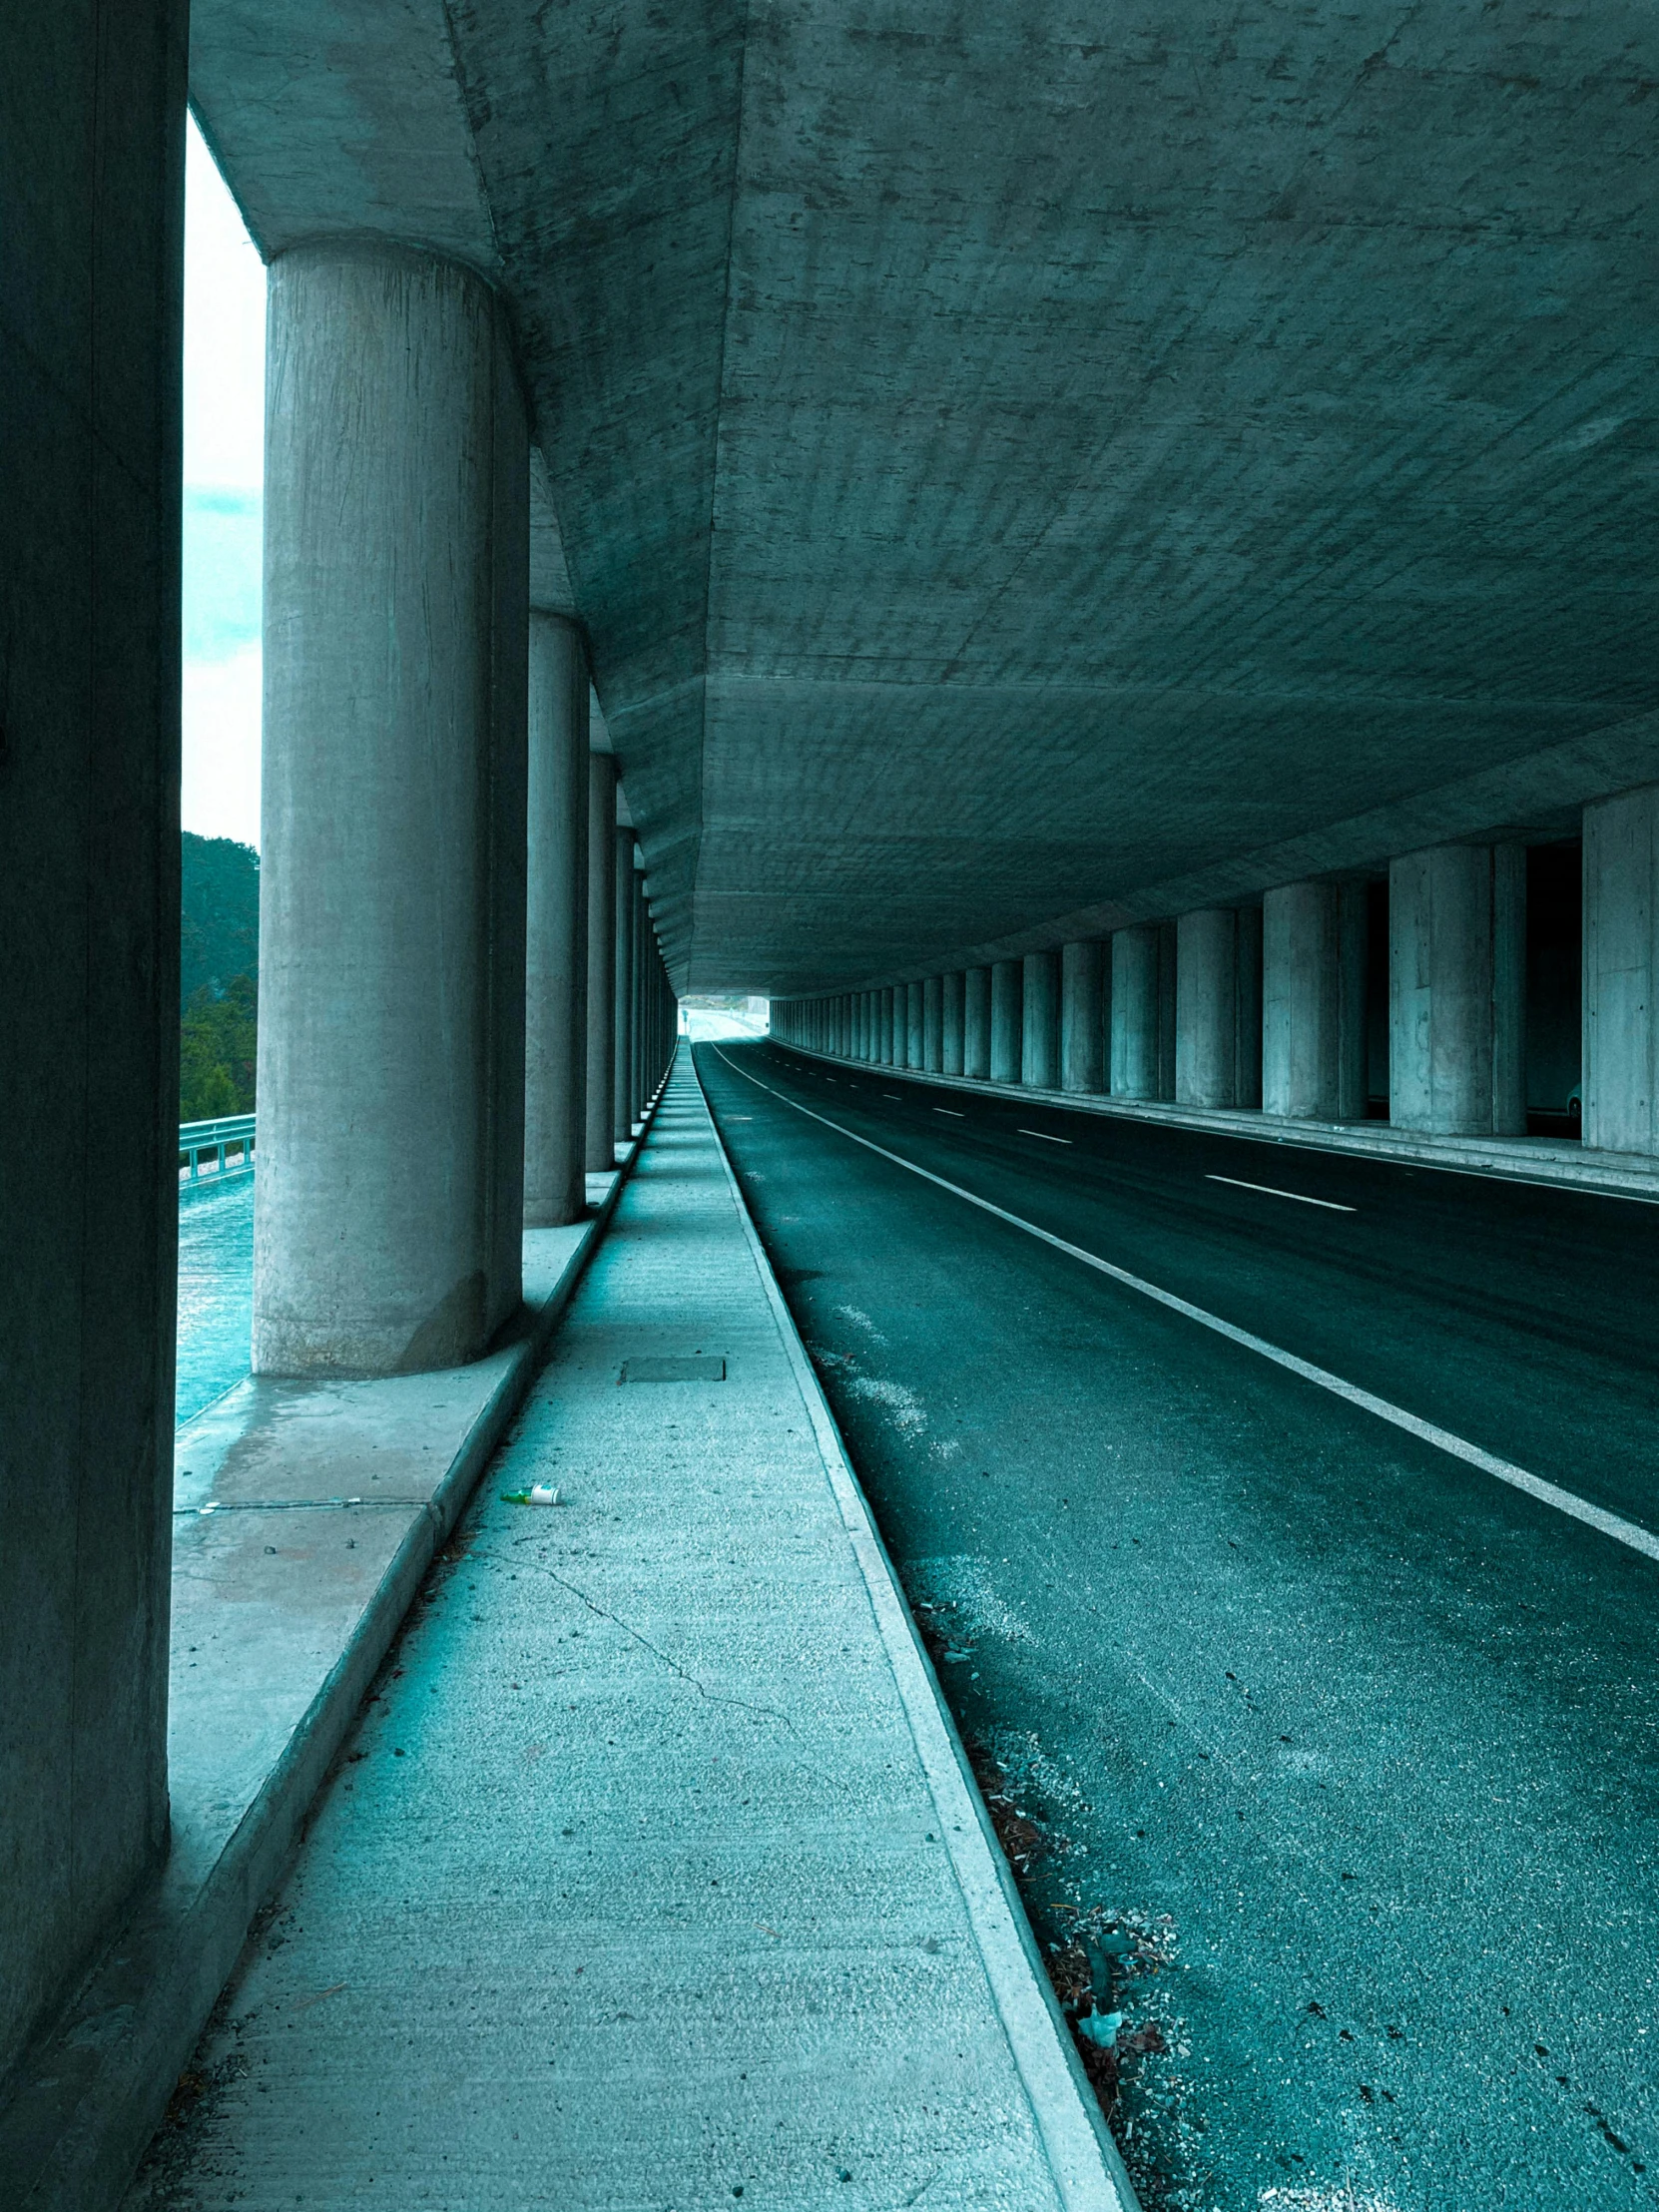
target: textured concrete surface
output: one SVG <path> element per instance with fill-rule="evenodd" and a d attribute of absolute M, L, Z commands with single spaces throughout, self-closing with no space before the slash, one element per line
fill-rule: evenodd
<path fill-rule="evenodd" d="M 315 2204 L 500 2208 L 791 2206 L 1111 2207 L 1118 2201 L 989 1860 L 969 1800 L 928 1762 L 949 1739 L 853 1494 L 839 1495 L 685 1058 L 640 1166 L 523 1413 L 361 1716 L 292 1872 L 195 2063 L 204 2092 L 157 2141 L 129 2207 Z M 560 1486 L 557 1509 L 503 1501 L 535 1480 Z M 624 1381 L 651 1362 L 692 1380 Z"/>
<path fill-rule="evenodd" d="M 0 81 L 0 1030 L 5 1038 L 0 1110 L 0 1484 L 6 1515 L 0 1559 L 0 2077 L 24 2036 L 85 1963 L 165 1843 L 166 1607 L 177 1198 L 179 905 L 180 391 L 186 7 L 181 0 L 68 0 L 7 25 Z"/>
<path fill-rule="evenodd" d="M 992 10 L 697 0 L 672 18 L 635 3 L 589 15 L 498 0 L 368 11 L 339 0 L 196 0 L 192 82 L 214 142 L 267 243 L 354 228 L 429 242 L 497 275 L 516 305 L 567 565 L 679 977 L 790 994 L 979 963 L 1551 814 L 1656 773 L 1650 290 L 1653 228 L 1648 108 L 1659 52 L 1651 10 L 1362 1 L 1337 13 L 1275 0 L 1245 22 L 1136 0 L 1101 26 L 1032 0 Z"/>
<path fill-rule="evenodd" d="M 522 1254 L 527 1307 L 513 1340 L 471 1367 L 419 1376 L 332 1383 L 249 1379 L 184 1427 L 177 1438 L 169 1723 L 170 1844 L 156 1883 L 141 1893 L 117 1938 L 46 2039 L 28 2049 L 0 2099 L 0 2202 L 21 2212 L 102 2212 L 121 2192 L 240 1950 L 254 1913 L 278 1876 L 313 1797 L 429 1564 L 511 1416 L 616 1199 L 616 1176 L 589 1179 L 595 1214 L 585 1225 L 527 1233 Z"/>
<path fill-rule="evenodd" d="M 1654 2033 L 1659 1773 L 1655 1760 L 1655 1562 L 1114 1282 L 801 1115 L 699 1048 L 712 1102 L 900 1573 L 955 1655 L 940 1670 L 962 1725 L 1002 1758 L 1022 1805 L 1053 1825 L 1028 1887 L 1040 1924 L 1062 1934 L 1080 1903 L 1140 1935 L 1119 2002 L 1132 2032 L 1157 2024 L 1167 2048 L 1130 2061 L 1119 2119 L 1146 2212 L 1636 2212 L 1653 2204 L 1659 2155 Z M 1531 1189 L 911 1084 L 733 1044 L 719 1051 L 810 1108 L 1174 1293 L 1656 1530 L 1659 1277 L 1649 1208 L 1568 1191 Z M 1212 1180 L 1217 1175 L 1298 1191 L 1324 1207 Z"/>

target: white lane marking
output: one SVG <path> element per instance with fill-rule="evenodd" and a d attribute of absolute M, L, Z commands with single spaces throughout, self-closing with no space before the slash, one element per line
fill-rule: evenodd
<path fill-rule="evenodd" d="M 963 1113 L 956 1110 L 940 1108 L 935 1106 L 931 1110 L 936 1113 L 946 1115 L 952 1118 L 965 1118 Z"/>
<path fill-rule="evenodd" d="M 1015 1132 L 1025 1134 L 1046 1141 L 1069 1146 L 1073 1141 L 1030 1129 L 1021 1128 Z"/>
<path fill-rule="evenodd" d="M 1659 1562 L 1659 1536 L 1498 1456 L 1138 1277 L 797 1103 L 732 1063 L 716 1046 L 717 1053 L 729 1067 L 774 1097 L 866 1149 L 1096 1271 L 1458 1459 L 1644 1555 Z"/>
<path fill-rule="evenodd" d="M 1205 1179 L 1269 1195 L 1273 1195 L 1330 1210 L 1354 1213 L 1359 1209 L 1352 1206 L 1322 1200 L 1309 1196 L 1222 1175 L 1208 1174 Z"/>
<path fill-rule="evenodd" d="M 900 1094 L 879 1094 L 885 1098 L 891 1099 L 895 1102 L 902 1102 Z"/>

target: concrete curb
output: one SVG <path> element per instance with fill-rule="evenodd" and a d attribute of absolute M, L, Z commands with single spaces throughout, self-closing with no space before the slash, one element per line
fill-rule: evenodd
<path fill-rule="evenodd" d="M 1391 1131 L 1386 1124 L 1346 1124 L 1288 1120 L 1250 1108 L 1212 1109 L 1000 1083 L 851 1059 L 773 1036 L 766 1041 L 808 1059 L 917 1084 L 942 1087 L 1003 1100 L 1017 1100 L 1110 1118 L 1130 1119 L 1223 1135 L 1239 1141 L 1329 1152 L 1524 1184 L 1573 1189 L 1659 1204 L 1659 1161 L 1632 1154 L 1580 1154 L 1577 1147 L 1550 1147 L 1549 1140 L 1417 1135 Z"/>
<path fill-rule="evenodd" d="M 662 1095 L 662 1086 L 647 1105 L 640 1135 L 550 1292 L 518 1337 L 428 1501 L 414 1512 L 391 1560 L 300 1720 L 228 1839 L 214 1852 L 176 1833 L 168 1860 L 124 1928 L 46 2035 L 14 2070 L 0 2114 L 0 2203 L 19 2212 L 112 2212 L 140 2161 L 216 2002 L 234 1970 L 253 1920 L 281 1877 L 313 1802 L 439 1548 L 444 1543 L 544 1362 L 556 1329 L 640 1155 Z"/>
<path fill-rule="evenodd" d="M 1070 2212 L 1138 2212 L 1138 2200 L 1087 2078 L 1041 1961 L 1036 1941 L 933 1667 L 844 1448 L 833 1417 L 754 1225 L 692 1055 L 691 1065 L 745 1236 L 790 1362 L 859 1567 L 918 1754 L 941 1817 L 941 1827 L 995 2002 L 1062 2200 Z"/>

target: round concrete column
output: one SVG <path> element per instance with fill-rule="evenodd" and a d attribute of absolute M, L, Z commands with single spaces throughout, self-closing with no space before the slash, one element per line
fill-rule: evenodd
<path fill-rule="evenodd" d="M 1028 1087 L 1051 1089 L 1060 1087 L 1061 958 L 1058 951 L 1044 951 L 1027 955 L 1022 964 L 1021 1083 Z"/>
<path fill-rule="evenodd" d="M 616 768 L 613 757 L 593 752 L 588 758 L 587 1025 L 585 1129 L 585 1167 L 590 1172 L 608 1172 L 615 1167 L 614 1146 L 615 961 Z"/>
<path fill-rule="evenodd" d="M 1235 915 L 1231 908 L 1203 909 L 1181 916 L 1178 923 L 1176 995 L 1176 1098 L 1179 1103 L 1203 1107 L 1233 1107 L 1237 1102 L 1238 1043 L 1237 1032 L 1237 936 Z"/>
<path fill-rule="evenodd" d="M 991 970 L 984 965 L 965 970 L 963 981 L 964 1002 L 963 1019 L 963 1074 L 977 1080 L 988 1080 L 990 1071 L 991 999 Z"/>
<path fill-rule="evenodd" d="M 1105 948 L 1098 939 L 1069 943 L 1062 948 L 1061 1004 L 1061 1087 L 1069 1092 L 1100 1093 L 1106 1088 Z"/>
<path fill-rule="evenodd" d="M 941 1072 L 943 1064 L 943 978 L 936 976 L 926 979 L 923 986 L 923 1066 L 929 1072 Z"/>
<path fill-rule="evenodd" d="M 396 1374 L 473 1358 L 519 1303 L 524 1071 L 524 891 L 528 466 L 525 414 L 504 318 L 491 290 L 474 273 L 403 249 L 332 244 L 292 249 L 271 265 L 268 350 L 260 1155 L 256 1192 L 254 1367 L 264 1374 Z"/>
<path fill-rule="evenodd" d="M 1110 1059 L 1110 1087 L 1112 1095 L 1136 1099 L 1155 1099 L 1159 1094 L 1159 927 L 1153 923 L 1117 930 L 1111 938 L 1112 985 Z"/>
<path fill-rule="evenodd" d="M 904 1028 L 902 1052 L 899 1064 L 909 1069 L 922 1070 L 925 1065 L 925 997 L 923 983 L 916 981 L 904 986 Z"/>
<path fill-rule="evenodd" d="M 576 1222 L 585 1212 L 587 1043 L 589 758 L 588 741 L 589 682 L 581 636 L 573 623 L 563 616 L 532 612 L 529 629 L 529 721 L 524 1221 L 529 1228 Z"/>
<path fill-rule="evenodd" d="M 954 971 L 942 977 L 941 1068 L 944 1074 L 960 1076 L 964 1071 L 964 977 L 962 971 Z"/>
<path fill-rule="evenodd" d="M 1340 892 L 1335 882 L 1311 880 L 1281 886 L 1266 893 L 1263 910 L 1263 1110 L 1285 1116 L 1333 1120 L 1338 1117 L 1340 1090 Z"/>
<path fill-rule="evenodd" d="M 634 1077 L 633 1063 L 632 980 L 633 976 L 635 901 L 634 835 L 630 829 L 618 828 L 614 834 L 614 915 L 613 1025 L 614 1035 L 613 1136 L 616 1144 L 626 1144 L 632 1137 Z"/>
<path fill-rule="evenodd" d="M 1389 985 L 1390 1121 L 1403 1128 L 1450 1134 L 1519 1134 L 1525 1126 L 1521 1086 L 1524 961 L 1524 853 L 1520 847 L 1443 845 L 1395 858 L 1389 870 Z M 1502 1093 L 1494 1077 L 1502 1067 Z"/>
<path fill-rule="evenodd" d="M 1013 1084 L 1020 1082 L 1022 1061 L 1022 963 L 1018 960 L 1005 960 L 994 964 L 990 972 L 990 1024 L 989 1077 L 992 1081 Z"/>

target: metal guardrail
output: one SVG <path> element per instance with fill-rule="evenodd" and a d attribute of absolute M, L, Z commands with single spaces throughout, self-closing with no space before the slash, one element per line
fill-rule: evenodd
<path fill-rule="evenodd" d="M 180 1172 L 182 1183 L 197 1182 L 201 1177 L 201 1161 L 205 1155 L 214 1155 L 214 1173 L 223 1177 L 230 1167 L 229 1155 L 240 1150 L 239 1170 L 253 1168 L 256 1150 L 256 1114 L 182 1124 L 179 1133 Z"/>

